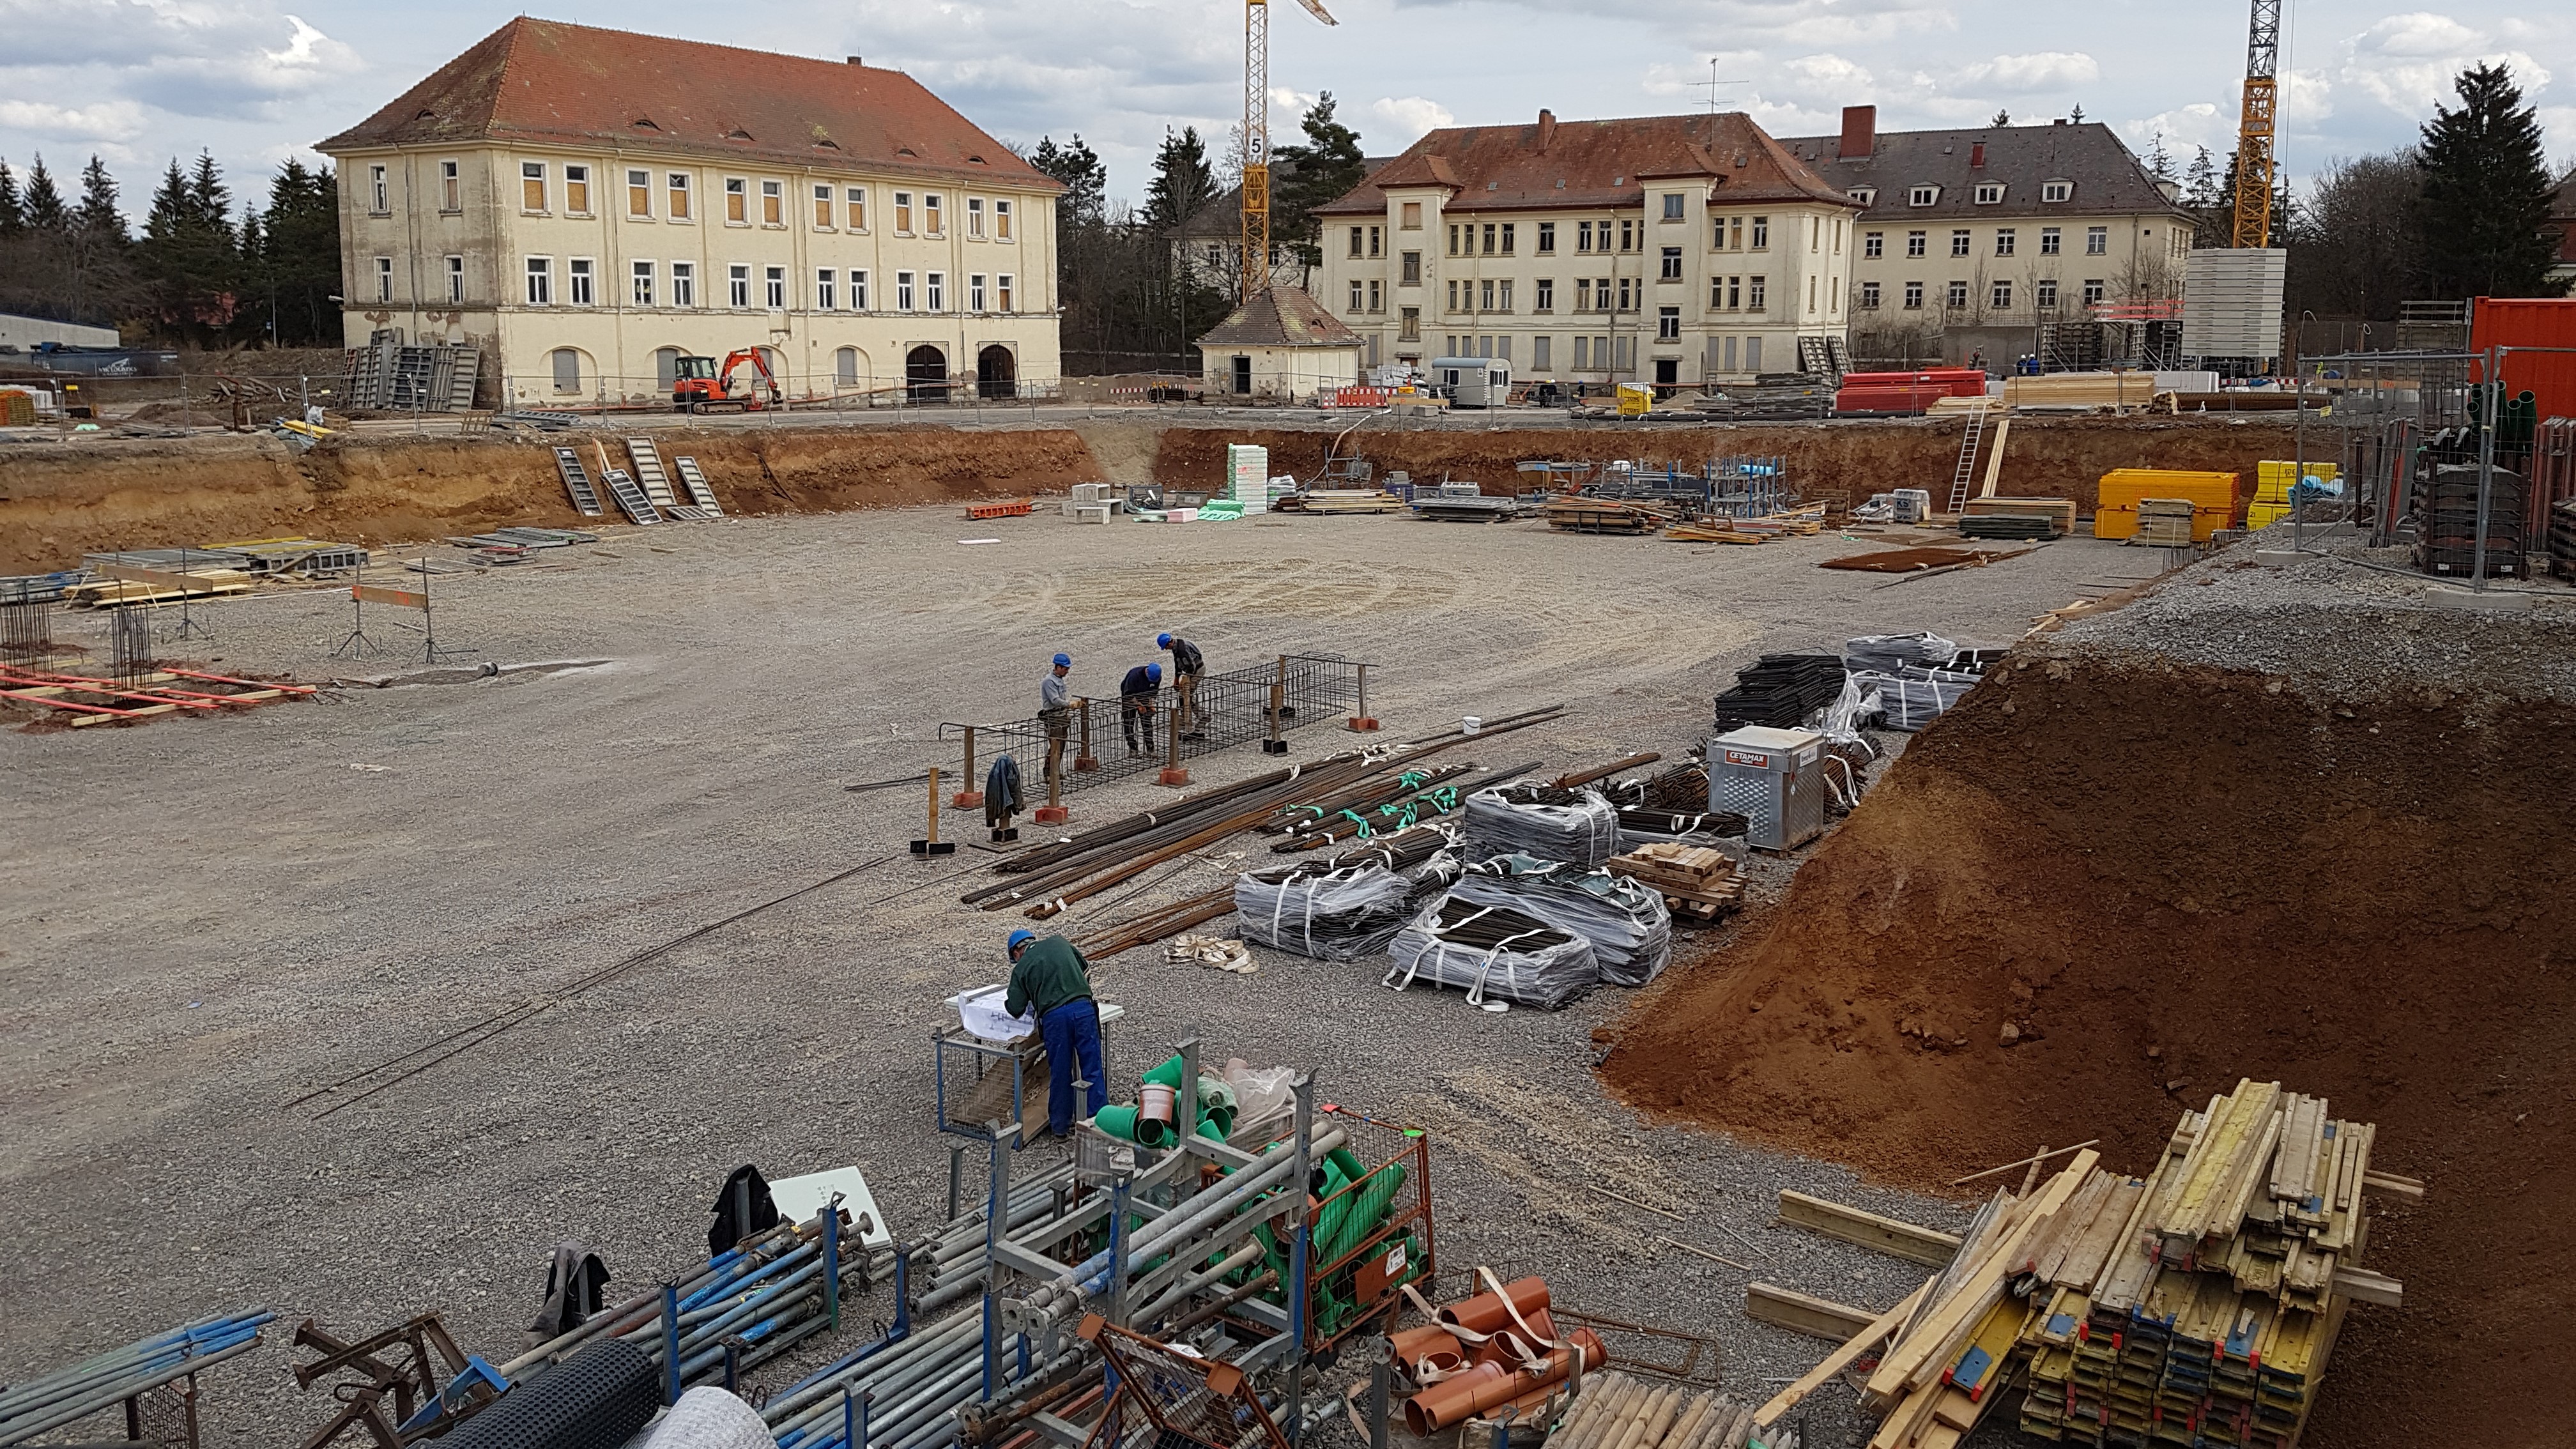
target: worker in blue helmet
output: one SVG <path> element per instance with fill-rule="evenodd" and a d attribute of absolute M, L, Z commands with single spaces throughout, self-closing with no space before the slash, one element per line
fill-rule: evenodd
<path fill-rule="evenodd" d="M 1048 748 L 1044 768 L 1045 777 L 1052 780 L 1058 773 L 1074 710 L 1075 698 L 1067 682 L 1072 662 L 1068 653 L 1058 652 L 1053 655 L 1049 672 L 1042 678 L 1039 717 L 1047 732 Z"/>
<path fill-rule="evenodd" d="M 1197 682 L 1204 670 L 1204 660 L 1200 650 L 1189 641 L 1169 632 L 1158 634 L 1157 647 L 1172 654 L 1175 714 L 1172 726 L 1184 740 L 1204 739 L 1196 698 Z"/>
<path fill-rule="evenodd" d="M 1130 756 L 1152 753 L 1155 747 L 1154 720 L 1157 699 L 1162 683 L 1162 670 L 1158 662 L 1132 667 L 1123 678 L 1120 689 L 1122 733 Z"/>
<path fill-rule="evenodd" d="M 1096 1115 L 1107 1103 L 1097 1007 L 1091 993 L 1087 962 L 1071 942 L 1061 935 L 1040 938 L 1031 930 L 1013 930 L 1007 942 L 1012 964 L 1004 1005 L 1013 1016 L 1035 1015 L 1049 1066 L 1048 1132 L 1058 1139 L 1069 1133 L 1074 1104 L 1075 1068 L 1078 1063 L 1086 1093 L 1085 1118 Z"/>

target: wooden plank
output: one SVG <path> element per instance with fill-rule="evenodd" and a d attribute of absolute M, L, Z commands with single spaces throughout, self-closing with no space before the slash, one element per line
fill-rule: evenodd
<path fill-rule="evenodd" d="M 1783 1188 L 1779 1193 L 1777 1214 L 1779 1222 L 1931 1267 L 1945 1267 L 1957 1256 L 1961 1240 L 1957 1236 Z"/>
<path fill-rule="evenodd" d="M 1776 1285 L 1758 1281 L 1747 1286 L 1745 1312 L 1751 1318 L 1796 1332 L 1842 1344 L 1869 1330 L 1879 1317 L 1868 1310 L 1820 1298 Z"/>
<path fill-rule="evenodd" d="M 1814 1368 L 1764 1403 L 1750 1418 L 1755 1427 L 1767 1428 L 1796 1404 L 1841 1373 L 1901 1324 L 1927 1296 L 1933 1284 L 1930 1280 L 1848 1340 Z"/>
<path fill-rule="evenodd" d="M 2363 1174 L 2361 1185 L 2364 1189 L 2411 1202 L 2420 1202 L 2425 1198 L 2426 1186 L 2422 1180 L 2390 1173 L 2373 1170 Z"/>
<path fill-rule="evenodd" d="M 2394 1308 L 2403 1307 L 2403 1285 L 2401 1281 L 2370 1270 L 2340 1263 L 2332 1270 L 2331 1291 L 2356 1301 Z"/>
<path fill-rule="evenodd" d="M 2027 1243 L 2049 1216 L 2060 1210 L 2098 1163 L 2099 1153 L 2089 1150 L 2082 1153 L 2050 1183 L 2000 1243 L 1958 1279 L 1959 1290 L 1887 1355 L 1869 1382 L 1870 1392 L 1892 1398 L 1903 1388 L 1922 1387 L 1945 1361 L 1958 1341 L 2003 1294 L 2008 1276 L 2023 1267 Z"/>
<path fill-rule="evenodd" d="M 363 585 L 353 585 L 350 590 L 353 600 L 376 603 L 387 606 L 425 610 L 429 607 L 427 597 L 421 593 Z"/>

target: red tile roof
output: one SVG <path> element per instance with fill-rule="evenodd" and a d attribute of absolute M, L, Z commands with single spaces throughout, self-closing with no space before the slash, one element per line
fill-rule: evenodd
<path fill-rule="evenodd" d="M 1048 191 L 1062 189 L 903 72 L 522 17 L 509 22 L 363 122 L 317 146 L 329 155 L 363 148 L 491 142 L 635 148 L 788 165 L 865 166 Z"/>
<path fill-rule="evenodd" d="M 1855 204 L 1740 112 L 1558 122 L 1546 113 L 1533 124 L 1435 129 L 1351 192 L 1313 215 L 1382 213 L 1386 191 L 1411 186 L 1444 186 L 1453 190 L 1444 211 L 1625 208 L 1643 204 L 1640 180 L 1699 179 L 1713 184 L 1713 204 L 1768 201 Z"/>
<path fill-rule="evenodd" d="M 1202 347 L 1280 346 L 1299 347 L 1359 347 L 1363 340 L 1332 315 L 1306 291 L 1291 285 L 1263 289 L 1196 341 Z"/>

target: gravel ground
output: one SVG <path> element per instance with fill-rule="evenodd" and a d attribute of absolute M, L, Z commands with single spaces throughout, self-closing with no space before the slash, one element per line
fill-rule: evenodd
<path fill-rule="evenodd" d="M 932 1130 L 928 1038 L 951 991 L 1001 978 L 1007 920 L 953 903 L 977 851 L 928 866 L 900 853 L 921 822 L 909 791 L 842 792 L 932 762 L 939 719 L 1027 714 L 1045 655 L 1069 648 L 1078 686 L 1107 693 L 1162 626 L 1189 632 L 1219 669 L 1284 650 L 1337 650 L 1372 661 L 1372 705 L 1395 738 L 1565 700 L 1570 716 L 1461 757 L 1577 768 L 1641 747 L 1681 752 L 1733 670 L 1761 652 L 1925 626 L 1963 640 L 2008 641 L 2090 581 L 2135 571 L 2135 552 L 2076 539 L 1994 567 L 1905 583 L 1812 567 L 1855 546 L 1830 536 L 1740 549 L 1349 517 L 1186 528 L 1079 528 L 1052 517 L 971 524 L 939 508 L 631 530 L 514 570 L 435 577 L 440 637 L 473 662 L 605 661 L 464 683 L 363 690 L 223 719 L 5 736 L 8 894 L 0 904 L 0 1166 L 9 1272 L 0 1282 L 0 1380 L 216 1311 L 267 1305 L 284 1320 L 260 1355 L 209 1375 L 206 1443 L 266 1448 L 295 1440 L 329 1409 L 281 1372 L 296 1320 L 361 1332 L 437 1307 L 469 1350 L 505 1356 L 537 1304 L 545 1252 L 568 1236 L 600 1247 L 625 1290 L 698 1258 L 714 1191 L 745 1160 L 776 1176 L 858 1162 L 902 1234 L 928 1230 L 943 1210 L 947 1142 Z M 1443 1260 L 1546 1274 L 1567 1303 L 1716 1336 L 1728 1388 L 1756 1397 L 1815 1362 L 1820 1346 L 1742 1317 L 1743 1273 L 1668 1248 L 1667 1237 L 1761 1264 L 1765 1278 L 1845 1301 L 1884 1307 L 1920 1280 L 1905 1264 L 1766 1225 L 1775 1191 L 1789 1185 L 1952 1226 L 1959 1211 L 1858 1185 L 1847 1170 L 1637 1121 L 1597 1087 L 1590 1034 L 1628 1004 L 1608 989 L 1558 1014 L 1472 1012 L 1458 995 L 1380 991 L 1381 962 L 1329 965 L 1267 954 L 1252 978 L 1174 967 L 1143 950 L 1104 966 L 1099 988 L 1129 1013 L 1111 1032 L 1112 1076 L 1124 1080 L 1192 1034 L 1214 1058 L 1312 1064 L 1327 1097 L 1430 1128 Z M 893 851 L 870 871 L 704 937 L 364 1104 L 317 1122 L 288 1100 L 635 951 Z M 323 589 L 215 605 L 205 657 L 308 677 L 418 669 L 419 641 L 371 610 L 369 628 L 411 658 L 333 661 L 349 601 Z M 1223 862 L 1202 861 L 1116 912 L 1077 908 L 1072 929 L 1222 881 Z M 1076 822 L 1108 820 L 1163 795 L 1139 782 L 1077 795 Z M 1817 1401 L 1818 1442 L 1856 1442 L 1846 1394 Z M 1204 785 L 1264 768 L 1248 750 L 1195 766 Z M 1305 759 L 1334 744 L 1319 728 L 1292 737 Z"/>

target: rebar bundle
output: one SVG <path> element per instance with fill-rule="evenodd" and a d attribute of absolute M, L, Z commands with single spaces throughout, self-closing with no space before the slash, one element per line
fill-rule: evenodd
<path fill-rule="evenodd" d="M 1468 797 L 1463 817 L 1467 854 L 1474 859 L 1513 853 L 1597 867 L 1620 851 L 1616 812 L 1597 789 L 1570 791 L 1547 785 L 1521 784 L 1482 790 Z"/>
<path fill-rule="evenodd" d="M 1468 867 L 1452 889 L 1452 898 L 1482 905 L 1508 907 L 1590 942 L 1601 980 L 1618 986 L 1641 987 L 1659 975 L 1671 958 L 1672 919 L 1661 894 L 1610 872 L 1517 855 L 1499 855 Z"/>
<path fill-rule="evenodd" d="M 1458 877 L 1455 857 L 1436 853 L 1408 871 L 1368 861 L 1341 868 L 1317 868 L 1303 864 L 1242 873 L 1235 884 L 1233 900 L 1244 940 L 1317 959 L 1345 961 L 1377 953 L 1413 918 L 1423 900 Z"/>
<path fill-rule="evenodd" d="M 1470 1005 L 1483 1006 L 1489 999 L 1555 1009 L 1589 991 L 1601 979 L 1590 942 L 1511 908 L 1479 905 L 1450 894 L 1443 897 L 1398 933 L 1387 949 L 1393 965 L 1382 983 L 1401 992 L 1418 979 L 1467 990 Z"/>

